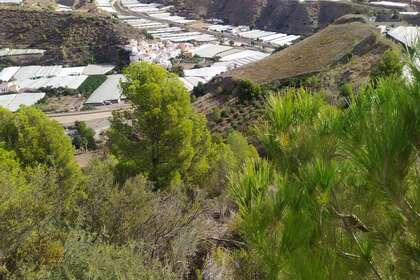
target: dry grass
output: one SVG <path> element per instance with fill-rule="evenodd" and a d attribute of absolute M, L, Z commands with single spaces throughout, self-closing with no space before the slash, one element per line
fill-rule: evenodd
<path fill-rule="evenodd" d="M 355 47 L 373 36 L 376 36 L 376 31 L 374 27 L 367 24 L 356 22 L 345 24 L 331 25 L 320 32 L 299 43 L 269 57 L 256 63 L 226 73 L 224 76 L 230 76 L 236 79 L 248 79 L 256 83 L 262 84 L 278 80 L 284 80 L 292 77 L 324 71 L 344 58 L 352 53 Z"/>
<path fill-rule="evenodd" d="M 54 113 L 65 112 L 78 111 L 80 107 L 81 107 L 84 100 L 84 98 L 75 96 L 62 96 L 60 97 L 48 97 L 46 100 L 45 104 L 40 105 L 40 108 L 45 112 Z"/>
<path fill-rule="evenodd" d="M 10 9 L 0 8 L 0 47 L 21 48 L 38 48 L 47 50 L 42 62 L 44 64 L 52 64 L 63 63 L 73 65 L 83 65 L 89 63 L 118 63 L 128 61 L 127 57 L 121 57 L 120 46 L 126 44 L 129 38 L 138 38 L 142 36 L 140 32 L 129 26 L 118 22 L 107 17 L 97 16 L 91 16 L 86 13 L 82 13 L 62 14 L 44 10 Z"/>

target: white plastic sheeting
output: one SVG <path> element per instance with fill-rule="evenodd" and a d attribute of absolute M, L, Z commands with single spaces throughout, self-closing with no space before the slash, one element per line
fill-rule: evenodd
<path fill-rule="evenodd" d="M 0 0 L 0 4 L 17 4 L 17 5 L 22 3 L 22 0 Z"/>
<path fill-rule="evenodd" d="M 82 75 L 84 71 L 87 68 L 84 66 L 80 67 L 69 67 L 61 68 L 60 72 L 56 74 L 58 75 L 57 76 L 63 77 L 66 76 L 75 76 Z"/>
<path fill-rule="evenodd" d="M 285 37 L 288 35 L 281 33 L 278 33 L 274 34 L 262 37 L 259 39 L 265 42 L 269 42 L 283 37 Z"/>
<path fill-rule="evenodd" d="M 64 88 L 75 89 L 79 88 L 82 83 L 86 80 L 88 76 L 84 75 L 80 75 L 76 76 L 54 77 L 50 78 L 28 79 L 18 80 L 15 82 L 20 88 L 27 89 L 36 89 L 46 87 L 57 88 L 62 87 Z"/>
<path fill-rule="evenodd" d="M 244 58 L 250 57 L 259 58 L 261 59 L 269 55 L 267 54 L 262 52 L 250 50 L 245 50 L 240 52 L 225 56 L 220 59 L 220 61 L 227 61 Z"/>
<path fill-rule="evenodd" d="M 283 46 L 284 45 L 288 45 L 292 44 L 292 42 L 300 38 L 300 36 L 296 35 L 287 35 L 289 36 L 278 38 L 280 39 L 273 40 L 269 42 L 275 45 Z"/>
<path fill-rule="evenodd" d="M 94 64 L 88 64 L 83 71 L 82 75 L 103 75 L 113 70 L 115 67 L 114 65 L 110 65 Z"/>
<path fill-rule="evenodd" d="M 210 66 L 212 67 L 208 67 L 200 68 L 196 69 L 184 70 L 184 77 L 200 77 L 206 80 L 207 81 L 209 81 L 214 77 L 226 71 L 227 71 L 227 67 L 223 66 Z"/>
<path fill-rule="evenodd" d="M 29 79 L 35 77 L 36 73 L 43 67 L 36 65 L 34 66 L 22 66 L 13 77 L 13 79 L 18 80 L 22 80 Z"/>
<path fill-rule="evenodd" d="M 420 27 L 408 26 L 400 26 L 395 28 L 388 32 L 388 35 L 406 46 L 411 47 L 415 44 L 417 40 L 420 40 Z"/>
<path fill-rule="evenodd" d="M 85 103 L 88 104 L 103 104 L 107 102 L 119 102 L 121 98 L 122 92 L 120 86 L 120 82 L 125 80 L 124 75 L 118 74 L 116 75 L 111 75 L 107 76 L 107 80 L 99 87 L 94 91 Z"/>
<path fill-rule="evenodd" d="M 258 38 L 267 36 L 277 34 L 274 32 L 270 32 L 259 30 L 253 30 L 251 31 L 239 33 L 239 36 L 246 38 L 253 39 L 258 39 Z"/>
<path fill-rule="evenodd" d="M 408 8 L 410 4 L 398 2 L 384 1 L 377 1 L 375 2 L 370 2 L 369 4 L 371 5 L 387 7 L 402 8 Z"/>
<path fill-rule="evenodd" d="M 11 111 L 16 111 L 18 110 L 20 106 L 24 105 L 25 106 L 31 106 L 35 104 L 40 100 L 45 97 L 45 93 L 19 93 L 21 94 L 0 95 L 0 106 L 5 108 Z"/>
<path fill-rule="evenodd" d="M 192 91 L 200 82 L 204 84 L 207 82 L 206 80 L 200 77 L 184 77 L 179 79 L 184 83 L 184 86 L 189 90 L 187 91 Z"/>
<path fill-rule="evenodd" d="M 2 48 L 4 49 L 0 49 L 0 56 L 10 56 L 29 55 L 45 55 L 43 54 L 47 51 L 46 50 L 38 49 L 18 49 Z"/>
<path fill-rule="evenodd" d="M 10 81 L 20 68 L 21 67 L 6 67 L 8 68 L 4 68 L 1 72 L 0 70 L 0 81 L 2 81 L 6 82 Z"/>
<path fill-rule="evenodd" d="M 212 58 L 217 56 L 218 54 L 232 49 L 232 47 L 228 46 L 219 45 L 213 44 L 205 44 L 200 46 L 195 49 L 195 54 L 201 57 L 208 58 Z"/>

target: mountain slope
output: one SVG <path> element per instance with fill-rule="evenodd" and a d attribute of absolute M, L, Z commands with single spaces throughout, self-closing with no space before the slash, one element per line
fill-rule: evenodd
<path fill-rule="evenodd" d="M 166 4 L 173 4 L 177 10 L 184 14 L 191 16 L 198 15 L 209 18 L 217 18 L 222 19 L 231 24 L 239 25 L 242 24 L 253 26 L 260 28 L 292 34 L 311 34 L 331 23 L 338 18 L 347 14 L 364 14 L 373 13 L 373 8 L 349 2 L 322 1 L 315 1 L 303 2 L 296 0 L 153 0 L 153 2 L 159 1 Z"/>
<path fill-rule="evenodd" d="M 227 73 L 224 75 L 236 79 L 247 79 L 260 84 L 269 82 L 307 74 L 316 73 L 327 69 L 332 65 L 341 61 L 345 58 L 351 55 L 360 55 L 374 47 L 377 37 L 375 28 L 367 24 L 359 22 L 352 22 L 343 24 L 333 24 L 316 34 L 301 42 L 256 63 L 251 64 Z"/>
<path fill-rule="evenodd" d="M 43 63 L 51 63 L 82 64 L 94 62 L 103 63 L 117 63 L 126 58 L 121 57 L 122 53 L 120 46 L 126 44 L 129 38 L 142 36 L 139 32 L 130 26 L 120 23 L 107 17 L 73 13 L 69 14 L 56 13 L 44 10 L 39 11 L 20 9 L 11 9 L 1 8 L 0 13 L 0 48 L 38 48 L 47 50 Z"/>
<path fill-rule="evenodd" d="M 227 133 L 231 128 L 246 132 L 259 117 L 265 105 L 264 96 L 253 97 L 250 101 L 243 102 L 235 94 L 238 80 L 248 79 L 255 83 L 267 86 L 275 91 L 283 89 L 288 86 L 295 87 L 305 87 L 314 91 L 322 90 L 328 100 L 332 104 L 340 105 L 344 101 L 341 89 L 344 84 L 356 88 L 368 82 L 372 68 L 377 64 L 386 50 L 391 47 L 392 43 L 380 37 L 375 27 L 365 23 L 363 17 L 349 16 L 340 19 L 334 24 L 293 46 L 270 56 L 263 60 L 226 73 L 206 85 L 208 94 L 198 97 L 194 104 L 197 109 L 208 116 L 210 129 L 219 133 Z M 215 112 L 222 117 L 214 121 Z"/>

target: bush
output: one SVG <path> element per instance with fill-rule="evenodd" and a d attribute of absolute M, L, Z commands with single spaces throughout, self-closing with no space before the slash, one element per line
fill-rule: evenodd
<path fill-rule="evenodd" d="M 348 83 L 345 83 L 340 86 L 340 91 L 342 96 L 349 97 L 353 95 L 353 89 L 352 85 Z"/>
<path fill-rule="evenodd" d="M 87 150 L 96 150 L 97 146 L 95 138 L 95 131 L 87 126 L 85 122 L 79 121 L 78 120 L 75 124 L 76 129 L 78 134 L 73 138 L 73 145 L 78 149 L 83 148 Z"/>
<path fill-rule="evenodd" d="M 194 96 L 203 96 L 205 93 L 205 85 L 201 82 L 199 82 L 194 88 L 192 92 Z"/>
<path fill-rule="evenodd" d="M 174 65 L 173 67 L 172 65 L 171 72 L 174 73 L 180 77 L 184 77 L 184 68 L 180 65 Z"/>
<path fill-rule="evenodd" d="M 250 80 L 241 80 L 237 82 L 234 92 L 239 98 L 241 102 L 260 96 L 263 92 L 260 86 L 258 85 L 253 84 Z"/>
<path fill-rule="evenodd" d="M 402 75 L 403 65 L 400 52 L 394 49 L 388 49 L 384 54 L 382 58 L 377 65 L 375 65 L 371 73 L 371 79 L 375 84 L 378 79 L 384 77 L 395 76 L 399 77 Z"/>
<path fill-rule="evenodd" d="M 215 122 L 215 123 L 219 123 L 220 122 L 222 117 L 222 113 L 220 109 L 218 108 L 214 108 L 212 111 L 211 116 L 211 120 Z"/>

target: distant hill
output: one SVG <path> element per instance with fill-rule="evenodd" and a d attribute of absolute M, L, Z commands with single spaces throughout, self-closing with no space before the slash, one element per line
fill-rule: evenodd
<path fill-rule="evenodd" d="M 231 24 L 239 25 L 243 24 L 290 34 L 311 34 L 328 25 L 341 16 L 348 14 L 373 14 L 376 9 L 370 7 L 349 2 L 327 1 L 323 0 L 319 1 L 279 0 L 175 0 L 153 0 L 152 3 L 157 1 L 167 4 L 173 4 L 182 13 L 193 17 L 197 15 L 203 16 L 209 18 L 215 18 L 222 19 Z"/>
<path fill-rule="evenodd" d="M 10 9 L 0 8 L 0 48 L 8 47 L 11 48 L 31 48 L 46 49 L 47 51 L 42 63 L 48 64 L 55 63 L 75 64 L 75 65 L 95 62 L 98 63 L 117 63 L 128 59 L 120 47 L 127 43 L 129 38 L 134 38 L 142 36 L 136 29 L 112 19 L 108 17 L 100 16 L 91 16 L 85 13 L 79 13 L 65 14 L 42 10 Z"/>

